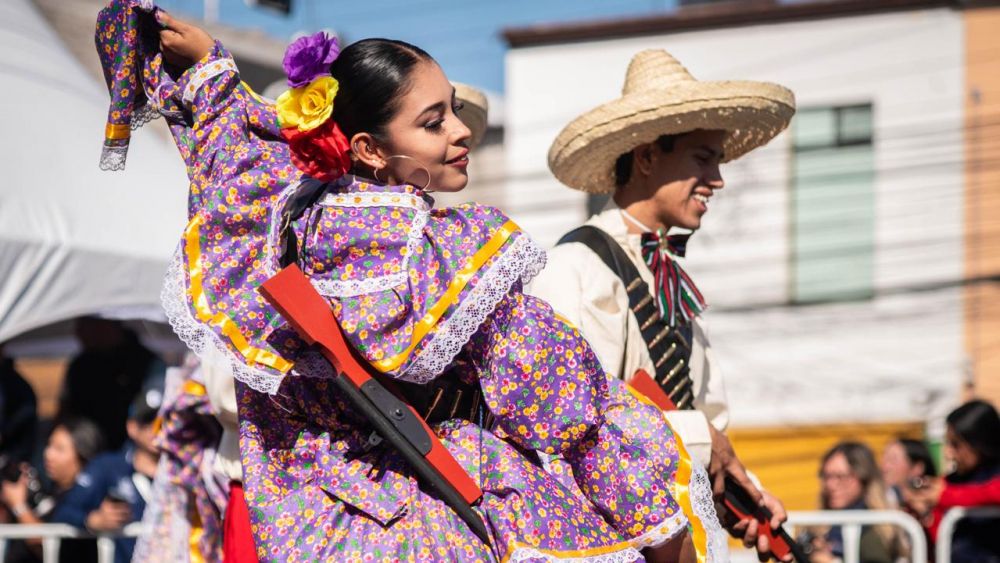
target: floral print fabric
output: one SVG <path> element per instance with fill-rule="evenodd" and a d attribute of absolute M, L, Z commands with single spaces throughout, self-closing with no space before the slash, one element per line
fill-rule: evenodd
<path fill-rule="evenodd" d="M 275 271 L 275 221 L 299 176 L 279 135 L 275 109 L 241 84 L 237 72 L 212 62 L 229 56 L 218 44 L 214 52 L 174 82 L 159 67 L 158 59 L 144 62 L 144 86 L 167 117 L 191 179 L 188 226 L 175 265 L 182 274 L 181 291 L 164 295 L 171 321 L 195 349 L 208 345 L 225 346 L 235 363 L 246 496 L 261 560 L 544 560 L 571 558 L 611 561 L 640 560 L 635 548 L 662 542 L 685 530 L 687 521 L 668 491 L 678 463 L 673 435 L 655 410 L 638 403 L 619 381 L 608 378 L 579 332 L 557 319 L 549 306 L 522 293 L 521 286 L 543 264 L 539 249 L 497 210 L 477 205 L 435 210 L 429 197 L 410 186 L 383 186 L 347 176 L 330 188 L 328 198 L 291 225 L 299 240 L 301 263 L 338 315 L 353 346 L 378 369 L 391 376 L 418 382 L 444 376 L 480 381 L 494 424 L 452 419 L 432 427 L 446 447 L 485 490 L 477 507 L 493 535 L 490 546 L 483 545 L 432 491 L 425 490 L 399 456 L 385 446 L 368 447 L 370 429 L 333 389 L 328 366 L 318 361 L 255 290 Z M 569 463 L 579 493 L 563 486 L 533 461 L 532 449 L 559 455 Z M 374 197 L 405 199 L 407 206 L 378 202 L 339 204 L 335 200 Z M 193 80 L 199 82 L 189 105 L 179 97 Z"/>
<path fill-rule="evenodd" d="M 168 370 L 166 395 L 159 414 L 160 427 L 154 443 L 161 452 L 159 464 L 154 479 L 151 498 L 143 515 L 143 522 L 151 529 L 150 533 L 139 538 L 133 557 L 133 562 L 178 561 L 219 561 L 222 555 L 222 515 L 226 512 L 228 481 L 214 470 L 215 455 L 222 431 L 209 403 L 197 361 L 193 360 L 181 367 Z"/>

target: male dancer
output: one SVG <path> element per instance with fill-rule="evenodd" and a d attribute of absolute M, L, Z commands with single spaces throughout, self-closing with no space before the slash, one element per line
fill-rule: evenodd
<path fill-rule="evenodd" d="M 647 383 L 668 399 L 666 416 L 694 459 L 706 465 L 718 498 L 728 476 L 773 512 L 772 527 L 786 519 L 782 503 L 754 485 L 724 433 L 729 421 L 723 382 L 707 339 L 701 313 L 705 306 L 703 296 L 675 259 L 684 256 L 685 236 L 666 236 L 670 228 L 697 230 L 715 192 L 724 186 L 720 165 L 768 142 L 786 127 L 795 110 L 793 93 L 778 85 L 755 82 L 701 82 L 664 50 L 649 50 L 636 55 L 629 66 L 622 97 L 580 116 L 564 128 L 549 150 L 549 166 L 555 176 L 569 187 L 591 193 L 612 195 L 605 210 L 589 219 L 584 227 L 570 232 L 549 254 L 548 266 L 534 281 L 529 291 L 546 300 L 579 329 L 594 348 L 608 372 L 642 390 Z M 749 519 L 731 523 L 729 530 L 765 557 L 771 546 L 755 520 Z"/>

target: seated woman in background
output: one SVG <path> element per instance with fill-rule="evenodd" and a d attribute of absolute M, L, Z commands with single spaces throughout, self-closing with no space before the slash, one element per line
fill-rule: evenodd
<path fill-rule="evenodd" d="M 903 495 L 908 507 L 920 517 L 936 542 L 940 521 L 949 509 L 960 506 L 1000 505 L 1000 417 L 994 407 L 985 401 L 975 400 L 964 404 L 948 415 L 945 448 L 945 457 L 952 465 L 953 471 L 944 478 L 930 480 L 926 487 L 904 489 Z M 996 519 L 980 518 L 965 518 L 957 524 L 952 545 L 952 561 L 1000 562 L 1000 523 Z"/>
<path fill-rule="evenodd" d="M 0 497 L 18 524 L 48 524 L 50 516 L 76 481 L 77 477 L 89 461 L 103 449 L 103 438 L 98 427 L 87 419 L 68 417 L 55 422 L 44 451 L 44 471 L 51 485 L 50 489 L 33 492 L 39 482 L 32 466 L 22 465 L 19 477 L 15 482 L 3 480 Z M 60 552 L 60 561 L 96 561 L 96 546 L 93 540 L 66 540 Z M 33 539 L 17 545 L 21 542 L 12 542 L 6 558 L 6 562 L 41 561 L 41 540 Z"/>
<path fill-rule="evenodd" d="M 889 499 L 894 502 L 897 506 L 902 504 L 902 490 L 912 486 L 919 488 L 928 483 L 930 479 L 938 475 L 933 456 L 924 441 L 906 438 L 900 438 L 889 443 L 883 451 L 881 462 L 881 471 L 884 483 L 888 489 Z"/>
<path fill-rule="evenodd" d="M 878 510 L 888 508 L 886 489 L 871 450 L 863 444 L 854 442 L 841 442 L 824 455 L 819 476 L 821 480 L 821 505 L 824 510 Z M 898 558 L 902 550 L 899 535 L 888 524 L 863 527 L 860 544 L 860 562 L 865 563 L 892 563 Z M 844 556 L 844 540 L 840 526 L 833 526 L 817 534 L 812 542 L 811 562 L 816 563 L 825 563 L 841 560 Z"/>

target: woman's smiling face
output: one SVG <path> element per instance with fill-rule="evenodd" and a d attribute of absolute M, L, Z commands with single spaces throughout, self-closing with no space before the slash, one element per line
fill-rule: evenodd
<path fill-rule="evenodd" d="M 385 142 L 381 146 L 386 163 L 384 171 L 379 171 L 380 178 L 409 183 L 418 187 L 427 186 L 429 191 L 455 192 L 464 188 L 468 182 L 467 167 L 469 162 L 467 145 L 472 133 L 456 114 L 461 107 L 455 97 L 455 90 L 438 64 L 431 60 L 418 62 L 410 74 L 408 88 L 400 100 L 396 113 L 387 125 Z"/>

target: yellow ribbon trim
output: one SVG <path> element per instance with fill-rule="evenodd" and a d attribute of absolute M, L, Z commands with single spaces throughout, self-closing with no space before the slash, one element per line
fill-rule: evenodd
<path fill-rule="evenodd" d="M 273 102 L 269 102 L 264 99 L 248 84 L 244 81 L 241 81 L 241 84 L 250 96 L 260 103 L 264 105 L 274 105 Z"/>
<path fill-rule="evenodd" d="M 206 387 L 202 384 L 192 380 L 188 380 L 183 384 L 182 388 L 182 392 L 190 395 L 199 396 L 204 396 L 207 392 Z"/>
<path fill-rule="evenodd" d="M 131 130 L 129 124 L 118 124 L 106 123 L 105 138 L 111 140 L 118 140 L 130 138 Z"/>
<path fill-rule="evenodd" d="M 678 450 L 678 468 L 673 485 L 674 496 L 683 511 L 687 516 L 692 529 L 692 541 L 696 551 L 698 563 L 705 563 L 707 555 L 707 533 L 701 520 L 694 512 L 689 487 L 692 475 L 692 461 L 680 437 L 670 425 L 669 421 L 665 415 L 664 420 L 673 433 Z M 640 402 L 651 406 L 659 410 L 658 406 L 631 386 L 626 384 L 626 388 Z"/>
<path fill-rule="evenodd" d="M 196 215 L 191 221 L 185 231 L 185 243 L 190 281 L 189 292 L 198 320 L 218 328 L 220 332 L 228 338 L 233 345 L 244 357 L 249 364 L 261 364 L 272 368 L 286 374 L 292 367 L 292 363 L 274 353 L 251 346 L 245 337 L 239 330 L 235 322 L 222 312 L 213 313 L 203 289 L 203 274 L 200 264 L 201 251 L 199 243 L 200 227 L 205 220 L 202 216 Z"/>
<path fill-rule="evenodd" d="M 201 550 L 199 543 L 205 532 L 201 517 L 195 506 L 193 496 L 189 496 L 189 515 L 191 524 L 188 541 L 190 563 L 206 563 L 206 559 Z"/>
<path fill-rule="evenodd" d="M 577 327 L 567 318 L 558 312 L 553 310 L 553 315 L 554 313 L 555 318 L 567 325 L 570 329 L 577 330 Z"/>
<path fill-rule="evenodd" d="M 520 228 L 512 221 L 507 221 L 491 238 L 486 244 L 475 253 L 469 263 L 457 273 L 450 283 L 448 289 L 442 296 L 417 324 L 414 329 L 410 344 L 406 350 L 394 356 L 373 362 L 374 367 L 383 373 L 394 370 L 404 363 L 418 344 L 439 321 L 441 317 L 454 302 L 473 276 L 509 239 Z"/>
<path fill-rule="evenodd" d="M 694 512 L 689 487 L 692 475 L 692 461 L 678 434 L 674 432 L 675 440 L 678 450 L 679 458 L 678 469 L 674 485 L 676 492 L 675 498 L 688 516 L 692 529 L 692 541 L 696 551 L 698 563 L 705 563 L 707 555 L 707 533 L 701 520 Z M 669 428 L 669 421 L 666 421 Z"/>

